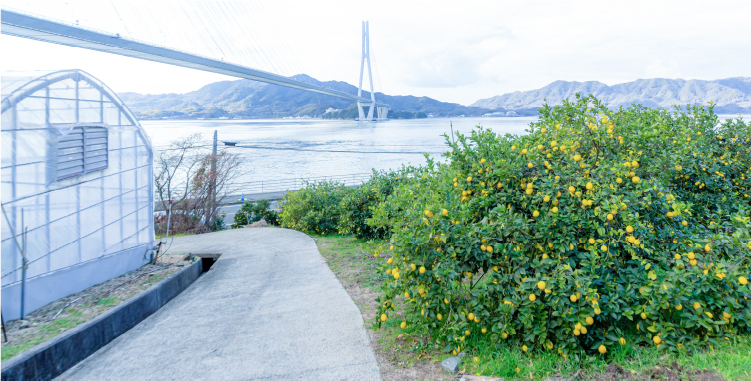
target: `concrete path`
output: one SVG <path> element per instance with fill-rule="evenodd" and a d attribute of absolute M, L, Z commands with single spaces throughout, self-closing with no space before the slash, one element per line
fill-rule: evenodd
<path fill-rule="evenodd" d="M 84 380 L 172 380 L 178 379 L 267 380 L 299 379 L 310 380 L 381 380 L 379 369 L 359 310 L 325 263 L 312 239 L 296 231 L 274 228 L 254 228 L 176 238 L 169 253 L 223 253 L 211 269 L 185 291 L 153 315 L 62 375 L 59 379 Z"/>

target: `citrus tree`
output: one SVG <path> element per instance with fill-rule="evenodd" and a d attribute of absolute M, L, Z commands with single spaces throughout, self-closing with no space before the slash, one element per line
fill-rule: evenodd
<path fill-rule="evenodd" d="M 491 342 L 514 341 L 525 351 L 552 351 L 579 359 L 625 343 L 626 332 L 638 338 L 639 344 L 655 345 L 661 349 L 677 351 L 686 347 L 732 339 L 738 332 L 751 330 L 751 293 L 748 284 L 751 244 L 748 204 L 749 151 L 748 126 L 741 121 L 727 122 L 718 128 L 711 108 L 694 107 L 669 111 L 633 107 L 612 111 L 593 97 L 577 97 L 575 101 L 540 109 L 540 116 L 524 136 L 500 135 L 481 127 L 449 144 L 448 164 L 435 165 L 431 160 L 411 181 L 397 186 L 388 200 L 377 208 L 370 224 L 391 227 L 393 256 L 379 269 L 390 279 L 383 286 L 377 323 L 394 318 L 394 302 L 400 297 L 410 307 L 400 326 L 417 325 L 449 351 L 460 352 L 468 335 L 488 335 Z"/>

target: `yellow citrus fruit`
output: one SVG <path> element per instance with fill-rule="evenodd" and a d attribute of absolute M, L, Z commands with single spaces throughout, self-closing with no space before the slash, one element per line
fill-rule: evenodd
<path fill-rule="evenodd" d="M 659 336 L 654 336 L 653 338 L 653 342 L 656 344 L 660 344 L 662 340 L 661 339 Z"/>
<path fill-rule="evenodd" d="M 629 225 L 629 226 L 626 227 L 626 230 L 628 233 L 632 233 L 634 231 L 633 227 Z"/>
<path fill-rule="evenodd" d="M 482 333 L 486 333 L 487 332 L 487 328 L 483 327 L 481 330 Z"/>
<path fill-rule="evenodd" d="M 525 353 L 528 349 L 529 348 L 525 345 L 524 346 L 523 344 L 522 349 Z"/>
<path fill-rule="evenodd" d="M 529 300 L 534 302 L 536 299 L 536 295 L 534 294 L 530 294 L 529 296 Z"/>
<path fill-rule="evenodd" d="M 393 262 L 393 258 L 389 258 L 387 261 L 388 264 L 392 264 Z"/>
<path fill-rule="evenodd" d="M 535 218 L 539 216 L 540 215 L 539 211 L 535 210 L 533 213 L 533 217 L 535 217 Z"/>
<path fill-rule="evenodd" d="M 508 333 L 504 332 L 503 334 L 502 332 L 502 338 L 505 339 L 508 337 Z"/>
<path fill-rule="evenodd" d="M 620 184 L 622 183 L 622 179 L 620 177 L 616 179 L 616 183 Z"/>
<path fill-rule="evenodd" d="M 706 244 L 704 248 L 705 251 L 708 252 L 712 249 L 711 248 L 709 244 Z"/>
<path fill-rule="evenodd" d="M 701 308 L 701 306 L 699 302 L 696 302 L 693 304 L 693 308 L 697 310 L 700 308 Z"/>
<path fill-rule="evenodd" d="M 593 188 L 593 184 L 590 182 L 589 181 L 586 185 L 586 189 L 588 190 L 592 190 Z"/>
<path fill-rule="evenodd" d="M 637 176 L 633 176 L 632 178 L 632 182 L 634 183 L 638 183 L 640 180 L 641 179 Z"/>
<path fill-rule="evenodd" d="M 677 253 L 674 255 L 674 257 L 676 260 L 680 260 L 681 259 L 681 255 Z"/>
<path fill-rule="evenodd" d="M 575 188 L 572 186 L 571 185 L 568 189 L 570 193 L 574 193 L 575 192 Z"/>
<path fill-rule="evenodd" d="M 576 155 L 573 157 L 574 161 L 579 161 L 581 160 L 581 156 L 577 154 L 578 155 Z"/>
<path fill-rule="evenodd" d="M 400 274 L 397 272 L 393 272 L 393 276 L 395 279 L 399 279 L 400 278 Z"/>
<path fill-rule="evenodd" d="M 446 209 L 443 209 L 442 211 L 442 215 L 445 216 L 447 216 L 448 212 Z"/>
<path fill-rule="evenodd" d="M 642 319 L 646 319 L 647 317 L 646 313 L 642 312 L 640 315 L 640 316 Z"/>
<path fill-rule="evenodd" d="M 579 336 L 581 333 L 579 329 L 575 329 L 574 332 L 573 332 L 575 336 Z"/>
<path fill-rule="evenodd" d="M 594 244 L 595 243 L 595 239 L 593 238 L 589 238 L 588 242 L 591 244 Z"/>
<path fill-rule="evenodd" d="M 591 316 L 587 316 L 585 320 L 588 325 L 592 325 L 594 322 L 593 318 Z"/>
<path fill-rule="evenodd" d="M 631 162 L 631 166 L 635 168 L 638 168 L 639 167 L 639 163 L 638 162 L 634 160 L 634 161 Z"/>
<path fill-rule="evenodd" d="M 557 207 L 553 207 L 551 210 L 551 212 L 556 213 L 558 213 L 558 209 Z"/>
<path fill-rule="evenodd" d="M 577 300 L 577 296 L 573 294 L 568 298 L 572 301 L 570 302 L 576 302 Z"/>
<path fill-rule="evenodd" d="M 380 318 L 382 322 L 383 320 L 384 322 L 387 320 L 387 316 L 386 314 L 382 314 Z"/>
<path fill-rule="evenodd" d="M 604 245 L 601 246 L 601 251 L 607 251 L 607 247 Z"/>
<path fill-rule="evenodd" d="M 693 252 L 689 252 L 687 255 L 687 257 L 691 260 L 695 259 L 695 254 Z"/>
<path fill-rule="evenodd" d="M 603 345 L 600 345 L 598 349 L 599 353 L 604 354 L 607 352 L 607 348 Z"/>
<path fill-rule="evenodd" d="M 601 311 L 600 308 L 595 308 L 594 311 L 595 314 L 598 315 L 602 312 Z"/>
<path fill-rule="evenodd" d="M 546 288 L 546 283 L 543 281 L 539 281 L 537 284 L 538 289 L 543 290 Z"/>
<path fill-rule="evenodd" d="M 436 316 L 438 320 L 442 320 L 442 316 L 439 312 L 439 314 L 436 315 L 438 316 Z"/>
<path fill-rule="evenodd" d="M 682 310 L 682 306 L 683 305 L 679 304 L 675 307 L 677 311 L 678 309 L 679 311 Z"/>
<path fill-rule="evenodd" d="M 619 340 L 619 344 L 624 345 L 626 344 L 626 342 L 625 338 L 621 337 Z"/>
<path fill-rule="evenodd" d="M 533 168 L 534 167 L 533 163 L 529 162 L 527 166 L 529 167 L 527 168 Z"/>
<path fill-rule="evenodd" d="M 550 201 L 550 197 L 546 195 L 547 196 L 544 196 L 543 200 L 544 202 L 548 202 Z"/>
<path fill-rule="evenodd" d="M 746 278 L 742 276 L 738 278 L 739 283 L 742 285 L 747 285 L 748 283 L 748 282 L 747 278 Z"/>
<path fill-rule="evenodd" d="M 526 150 L 528 149 L 523 149 L 521 152 L 522 155 L 526 155 L 528 151 Z"/>
<path fill-rule="evenodd" d="M 475 317 L 473 313 L 469 313 L 467 317 L 470 320 L 474 320 L 474 316 Z"/>
<path fill-rule="evenodd" d="M 681 222 L 682 226 L 684 226 L 684 227 L 688 225 L 688 222 L 684 220 L 684 221 Z"/>
<path fill-rule="evenodd" d="M 480 162 L 481 164 L 486 162 L 486 158 L 485 160 L 484 158 L 480 160 Z"/>
<path fill-rule="evenodd" d="M 421 266 L 419 269 L 420 274 L 426 273 L 425 272 L 426 270 L 424 266 Z"/>
<path fill-rule="evenodd" d="M 465 332 L 465 336 L 469 336 L 471 332 L 469 331 L 471 330 L 466 330 Z"/>
<path fill-rule="evenodd" d="M 407 325 L 406 321 L 403 321 L 400 325 L 401 328 L 404 329 L 405 329 Z"/>
<path fill-rule="evenodd" d="M 608 214 L 607 216 L 607 220 L 612 221 L 614 218 L 615 217 L 611 214 Z"/>

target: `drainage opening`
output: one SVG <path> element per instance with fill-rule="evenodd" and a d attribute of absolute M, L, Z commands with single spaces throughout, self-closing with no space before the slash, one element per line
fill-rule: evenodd
<path fill-rule="evenodd" d="M 222 254 L 214 253 L 203 253 L 199 254 L 194 254 L 194 256 L 199 258 L 202 262 L 202 272 L 207 272 L 210 268 L 218 259 L 221 255 Z"/>

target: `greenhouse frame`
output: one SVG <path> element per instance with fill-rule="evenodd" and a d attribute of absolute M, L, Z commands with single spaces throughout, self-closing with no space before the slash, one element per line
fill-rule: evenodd
<path fill-rule="evenodd" d="M 43 73 L 6 72 L 2 77 L 2 119 L 1 129 L 2 155 L 2 315 L 5 320 L 16 319 L 51 302 L 137 268 L 148 262 L 154 239 L 153 200 L 153 153 L 149 137 L 122 101 L 102 82 L 80 69 Z M 27 265 L 24 272 L 24 254 Z"/>

